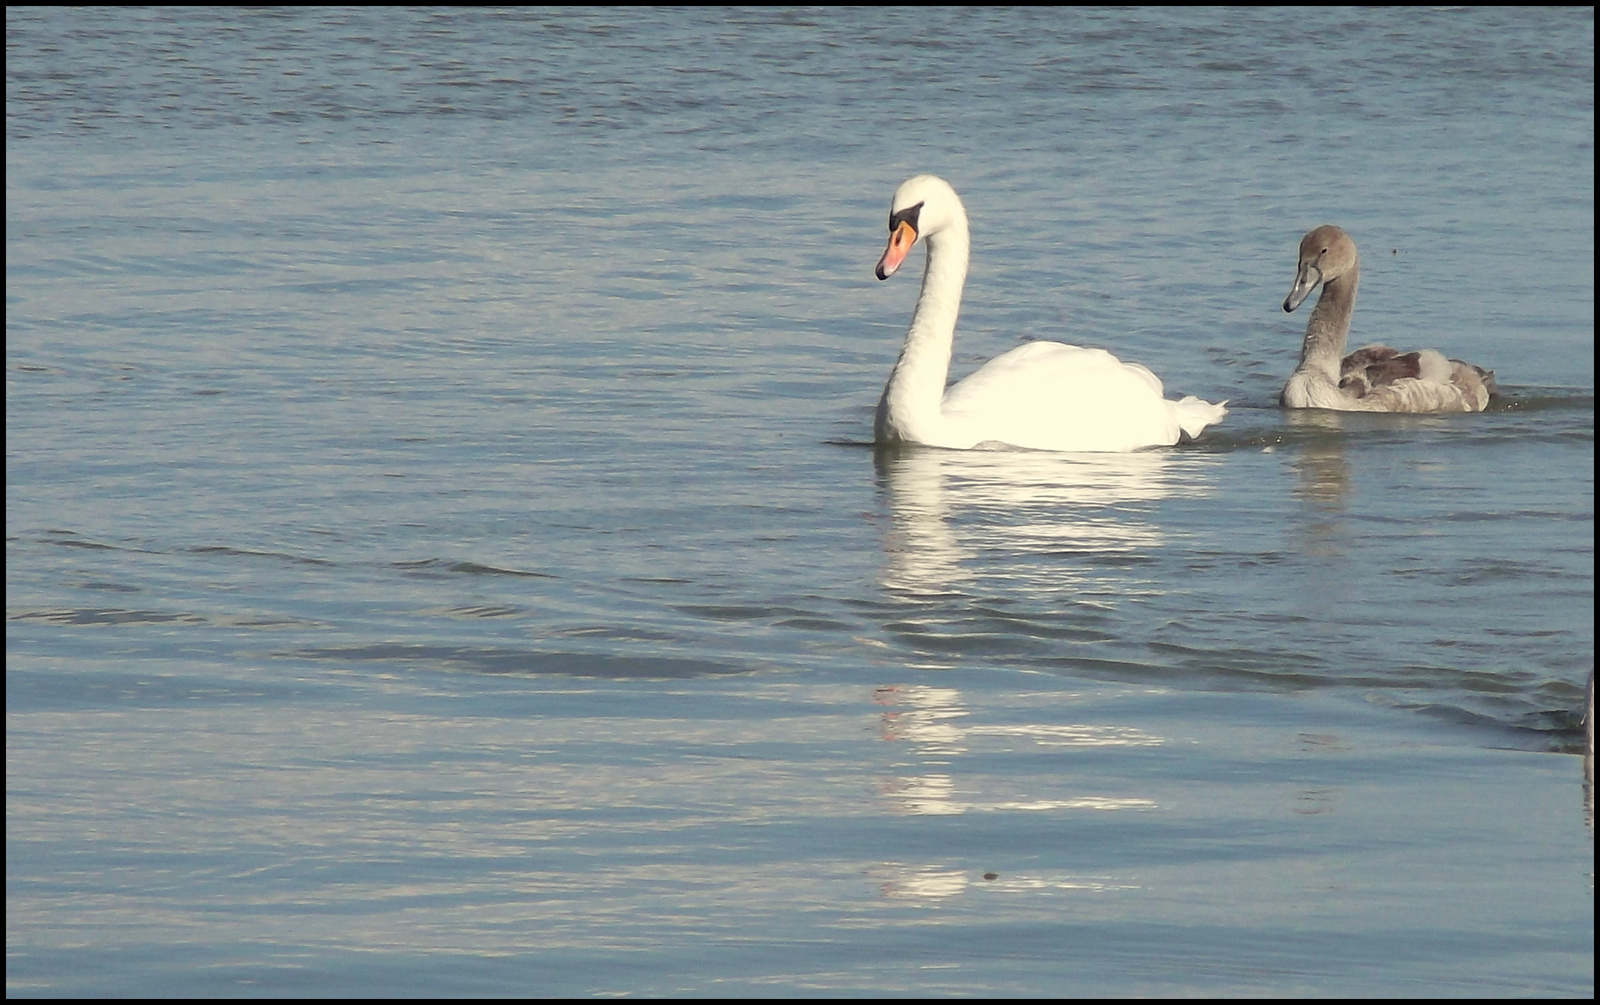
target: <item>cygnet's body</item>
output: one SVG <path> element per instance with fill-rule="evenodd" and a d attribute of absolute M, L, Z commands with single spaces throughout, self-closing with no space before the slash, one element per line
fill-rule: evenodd
<path fill-rule="evenodd" d="M 1309 232 L 1301 242 L 1295 282 L 1282 307 L 1286 313 L 1295 310 L 1320 283 L 1323 290 L 1308 321 L 1299 364 L 1282 391 L 1281 400 L 1286 407 L 1399 412 L 1482 411 L 1497 390 L 1493 372 L 1459 360 L 1449 359 L 1434 349 L 1403 352 L 1381 345 L 1370 345 L 1344 357 L 1360 273 L 1359 257 L 1354 241 L 1342 229 L 1328 224 Z"/>

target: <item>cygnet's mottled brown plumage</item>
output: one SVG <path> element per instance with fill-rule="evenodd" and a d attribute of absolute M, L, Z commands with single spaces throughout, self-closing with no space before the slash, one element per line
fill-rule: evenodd
<path fill-rule="evenodd" d="M 1286 407 L 1401 412 L 1482 411 L 1497 391 L 1493 372 L 1443 355 L 1432 349 L 1403 353 L 1383 345 L 1368 346 L 1340 359 L 1347 342 L 1360 270 L 1358 251 L 1352 239 L 1340 228 L 1328 224 L 1311 231 L 1301 240 L 1296 280 L 1282 307 L 1292 313 L 1320 283 L 1322 292 L 1307 324 L 1300 363 L 1285 385 L 1280 399 Z"/>

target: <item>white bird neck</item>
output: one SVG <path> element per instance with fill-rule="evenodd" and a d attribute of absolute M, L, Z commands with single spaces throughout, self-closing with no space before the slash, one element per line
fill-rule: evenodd
<path fill-rule="evenodd" d="M 926 264 L 920 294 L 898 359 L 886 385 L 877 410 L 876 433 L 880 442 L 908 439 L 927 443 L 933 436 L 932 428 L 942 420 L 942 402 L 950 366 L 954 334 L 969 262 L 970 240 L 966 216 L 958 203 L 949 223 L 926 237 Z"/>

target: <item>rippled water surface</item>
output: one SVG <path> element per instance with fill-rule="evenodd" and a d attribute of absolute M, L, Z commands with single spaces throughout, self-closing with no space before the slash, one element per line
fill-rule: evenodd
<path fill-rule="evenodd" d="M 11 995 L 387 994 L 1588 995 L 1593 981 L 1593 843 L 1578 710 L 1593 662 L 1593 11 L 1488 11 L 68 11 L 7 11 L 7 979 Z M 1029 337 L 1097 344 L 1152 367 L 1172 392 L 1231 402 L 1229 418 L 1194 444 L 1126 456 L 872 449 L 870 417 L 916 297 L 920 254 L 889 284 L 872 279 L 893 186 L 923 169 L 951 178 L 973 218 L 973 265 L 955 348 L 957 374 Z M 1288 415 L 1275 405 L 1305 320 L 1281 313 L 1302 232 L 1329 221 L 1361 242 L 1364 272 L 1352 339 L 1437 347 L 1496 370 L 1505 395 L 1485 415 Z"/>

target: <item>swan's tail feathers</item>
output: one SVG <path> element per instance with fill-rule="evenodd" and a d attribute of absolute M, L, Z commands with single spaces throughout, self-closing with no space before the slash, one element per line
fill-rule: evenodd
<path fill-rule="evenodd" d="M 1477 411 L 1486 407 L 1489 398 L 1500 395 L 1494 372 L 1462 360 L 1450 359 L 1449 363 L 1452 369 L 1452 381 L 1467 391 L 1470 397 L 1477 401 Z"/>
<path fill-rule="evenodd" d="M 1196 438 L 1207 426 L 1219 423 L 1227 415 L 1226 401 L 1216 404 L 1206 402 L 1194 396 L 1186 396 L 1179 401 L 1171 404 L 1181 430 L 1191 439 Z"/>

